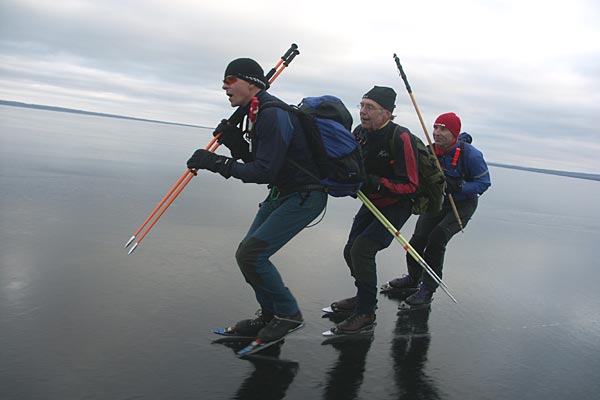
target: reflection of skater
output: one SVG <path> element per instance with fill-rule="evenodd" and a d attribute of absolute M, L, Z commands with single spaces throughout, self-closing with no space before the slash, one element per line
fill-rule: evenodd
<path fill-rule="evenodd" d="M 394 330 L 395 336 L 392 342 L 392 357 L 394 361 L 394 376 L 398 391 L 398 398 L 415 399 L 437 399 L 441 398 L 434 381 L 424 371 L 427 361 L 427 354 L 431 339 L 429 332 L 428 323 L 431 308 L 427 308 L 408 313 L 400 313 Z"/>
<path fill-rule="evenodd" d="M 297 362 L 279 359 L 282 341 L 261 352 L 261 355 L 254 355 L 243 358 L 249 361 L 254 365 L 255 369 L 241 384 L 233 399 L 244 400 L 258 399 L 263 400 L 276 400 L 285 398 L 287 390 L 298 372 L 299 366 Z"/>
<path fill-rule="evenodd" d="M 374 336 L 372 332 L 367 334 L 345 336 L 332 338 L 325 341 L 324 344 L 330 344 L 339 351 L 339 356 L 337 361 L 330 369 L 327 373 L 327 381 L 324 392 L 323 398 L 328 400 L 337 399 L 349 400 L 357 398 L 360 387 L 363 381 L 363 377 L 365 369 L 366 354 L 369 350 Z"/>

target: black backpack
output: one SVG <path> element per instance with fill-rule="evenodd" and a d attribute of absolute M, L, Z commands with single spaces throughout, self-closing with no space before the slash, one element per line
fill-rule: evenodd
<path fill-rule="evenodd" d="M 417 215 L 425 213 L 436 212 L 440 211 L 442 207 L 446 183 L 444 175 L 437 166 L 435 156 L 431 153 L 429 148 L 414 134 L 410 133 L 413 145 L 415 145 L 417 150 L 418 184 L 417 190 L 412 200 L 411 213 Z M 395 150 L 394 142 L 397 135 L 397 127 L 392 136 L 390 145 L 393 155 Z"/>
<path fill-rule="evenodd" d="M 441 210 L 446 186 L 444 173 L 438 169 L 434 155 L 431 152 L 429 147 L 424 144 L 419 138 L 414 136 L 418 151 L 419 186 L 415 198 L 413 199 L 412 214 L 420 214 L 428 212 L 436 212 Z M 461 174 L 465 180 L 470 180 L 464 177 L 466 152 L 469 146 L 464 143 L 471 144 L 473 139 L 471 135 L 465 132 L 459 134 L 458 140 L 460 151 L 458 154 L 461 166 Z"/>
<path fill-rule="evenodd" d="M 318 168 L 319 176 L 317 177 L 295 161 L 287 159 L 296 167 L 319 180 L 331 196 L 342 197 L 356 194 L 361 187 L 366 177 L 362 156 L 354 135 L 350 131 L 353 122 L 351 114 L 339 98 L 329 95 L 304 98 L 298 106 L 289 105 L 282 102 L 272 101 L 261 105 L 260 109 L 275 106 L 293 112 L 298 118 L 306 137 L 309 148 Z"/>

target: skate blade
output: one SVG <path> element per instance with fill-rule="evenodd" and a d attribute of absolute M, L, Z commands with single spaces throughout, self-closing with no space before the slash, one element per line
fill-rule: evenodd
<path fill-rule="evenodd" d="M 289 331 L 287 334 L 280 338 L 273 341 L 267 342 L 263 342 L 259 339 L 255 340 L 247 346 L 240 350 L 236 353 L 238 357 L 242 357 L 251 355 L 266 349 L 278 343 L 283 341 L 286 337 L 300 329 L 305 325 L 303 323 L 294 329 Z"/>
<path fill-rule="evenodd" d="M 237 335 L 234 328 L 231 326 L 229 327 L 228 327 L 220 329 L 214 329 L 213 328 L 212 333 L 223 336 L 235 336 Z"/>
<path fill-rule="evenodd" d="M 259 340 L 255 340 L 247 346 L 243 348 L 236 353 L 238 357 L 242 358 L 243 357 L 252 355 L 260 351 L 262 351 L 282 341 L 285 338 L 282 338 L 269 342 L 264 343 Z"/>
<path fill-rule="evenodd" d="M 401 288 L 395 287 L 391 285 L 388 282 L 380 286 L 380 293 L 395 293 L 400 294 L 416 292 L 419 289 L 416 287 L 409 287 Z"/>
<path fill-rule="evenodd" d="M 429 303 L 417 306 L 412 306 L 404 301 L 403 301 L 399 304 L 398 309 L 398 314 L 413 311 L 426 309 L 431 307 L 431 303 Z"/>
<path fill-rule="evenodd" d="M 333 314 L 346 315 L 350 315 L 355 311 L 353 310 L 334 310 L 332 307 L 328 306 L 330 307 L 325 307 L 320 310 L 326 314 Z"/>
<path fill-rule="evenodd" d="M 354 334 L 348 334 L 328 336 L 324 337 L 321 345 L 331 345 L 336 346 L 343 345 L 352 345 L 358 343 L 363 343 L 367 341 L 374 341 L 374 330 L 370 330 L 362 333 Z"/>
<path fill-rule="evenodd" d="M 339 336 L 337 337 L 348 336 L 352 336 L 370 333 L 374 332 L 374 329 L 377 324 L 376 322 L 364 328 L 357 332 L 349 333 L 344 333 L 336 332 L 334 327 L 331 329 L 322 333 L 323 336 L 328 337 Z"/>
<path fill-rule="evenodd" d="M 212 341 L 211 343 L 216 344 L 226 344 L 247 343 L 253 341 L 257 338 L 255 337 L 243 336 L 239 336 L 233 335 L 235 336 L 223 336 L 213 340 Z"/>
<path fill-rule="evenodd" d="M 237 340 L 242 341 L 252 340 L 256 339 L 256 336 L 241 335 L 236 332 L 234 328 L 230 326 L 226 328 L 220 329 L 213 329 L 212 332 L 213 333 L 223 337 L 212 342 L 215 343 L 222 343 L 228 340 L 235 341 Z"/>

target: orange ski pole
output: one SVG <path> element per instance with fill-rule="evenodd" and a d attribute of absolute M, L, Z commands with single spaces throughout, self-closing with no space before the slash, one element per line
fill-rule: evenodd
<path fill-rule="evenodd" d="M 193 169 L 187 169 L 171 188 L 150 214 L 125 245 L 124 248 L 127 248 L 136 238 L 148 223 L 166 203 L 165 210 L 160 213 L 155 220 L 141 237 L 137 241 L 135 248 L 156 222 L 173 201 L 196 173 Z M 210 146 L 216 141 L 212 140 L 204 149 L 214 152 L 218 146 L 211 150 Z M 172 195 L 174 195 L 173 199 L 167 203 L 167 202 Z M 183 183 L 182 189 L 177 190 L 182 183 Z"/>
<path fill-rule="evenodd" d="M 125 244 L 124 248 L 126 248 L 135 240 L 137 236 L 148 223 L 152 218 L 165 203 L 177 188 L 184 180 L 187 177 L 191 170 L 189 168 L 177 181 L 158 204 L 142 224 L 131 237 L 127 243 Z"/>
<path fill-rule="evenodd" d="M 153 221 L 139 238 L 129 251 L 128 254 L 131 254 L 137 247 L 164 213 L 173 202 L 196 174 L 196 170 L 188 169 L 186 172 L 187 177 L 183 180 L 182 184 L 178 186 L 174 186 L 172 190 L 176 189 L 173 194 L 173 195 L 165 204 L 165 205 Z"/>

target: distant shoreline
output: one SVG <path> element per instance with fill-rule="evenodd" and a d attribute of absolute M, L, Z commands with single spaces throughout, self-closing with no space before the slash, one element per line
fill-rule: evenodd
<path fill-rule="evenodd" d="M 199 128 L 212 129 L 212 128 L 204 126 L 180 123 L 170 122 L 117 115 L 65 108 L 25 103 L 12 101 L 0 100 L 0 105 L 37 109 L 51 111 L 72 113 L 95 116 L 123 119 L 164 124 Z M 535 168 L 511 165 L 507 164 L 488 162 L 489 166 L 526 171 L 530 172 L 548 174 L 590 180 L 600 181 L 600 174 L 593 174 Z"/>
<path fill-rule="evenodd" d="M 80 110 L 66 108 L 33 104 L 12 101 L 0 100 L 0 105 L 4 105 L 18 107 L 38 109 L 50 111 L 64 112 L 71 113 L 95 116 L 124 119 L 147 122 L 181 126 L 198 128 L 213 129 L 209 127 L 197 125 L 180 123 L 170 122 L 148 119 L 125 116 L 120 115 L 103 113 Z"/>
<path fill-rule="evenodd" d="M 503 168 L 521 170 L 531 172 L 547 174 L 556 175 L 574 178 L 584 179 L 591 180 L 600 181 L 600 174 L 594 174 L 582 173 L 566 171 L 553 170 L 537 168 L 526 167 L 504 164 L 491 162 L 487 162 L 488 166 L 491 166 Z"/>

